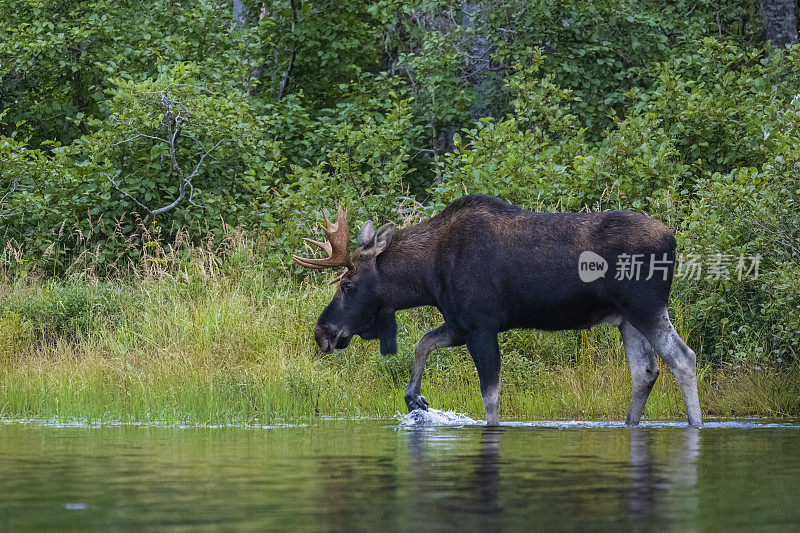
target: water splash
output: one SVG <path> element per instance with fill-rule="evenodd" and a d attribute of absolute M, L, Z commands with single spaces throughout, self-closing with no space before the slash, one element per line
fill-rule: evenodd
<path fill-rule="evenodd" d="M 485 421 L 475 420 L 464 414 L 451 411 L 443 411 L 429 408 L 428 410 L 416 409 L 407 414 L 403 415 L 398 413 L 397 417 L 401 427 L 444 426 L 485 425 Z"/>

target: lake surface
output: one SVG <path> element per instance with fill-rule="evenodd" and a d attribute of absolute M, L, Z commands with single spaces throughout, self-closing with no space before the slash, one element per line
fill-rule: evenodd
<path fill-rule="evenodd" d="M 715 531 L 756 529 L 780 531 L 800 528 L 800 425 L 715 421 L 699 431 L 677 423 L 649 423 L 647 427 L 631 430 L 606 422 L 523 422 L 494 429 L 473 425 L 470 419 L 455 416 L 438 420 L 408 417 L 396 420 L 316 421 L 307 426 L 247 428 L 100 427 L 0 421 L 0 530 L 141 530 L 422 531 L 637 530 Z"/>

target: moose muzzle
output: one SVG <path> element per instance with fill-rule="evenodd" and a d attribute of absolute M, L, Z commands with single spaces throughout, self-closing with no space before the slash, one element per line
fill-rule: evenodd
<path fill-rule="evenodd" d="M 334 326 L 327 324 L 323 324 L 317 323 L 315 327 L 315 340 L 322 351 L 327 354 L 332 352 L 336 349 L 342 349 L 347 347 L 351 340 L 352 336 L 346 334 L 340 329 Z"/>

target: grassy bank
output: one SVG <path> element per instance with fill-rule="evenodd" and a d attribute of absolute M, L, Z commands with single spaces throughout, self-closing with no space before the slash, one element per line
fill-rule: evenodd
<path fill-rule="evenodd" d="M 321 416 L 390 416 L 405 409 L 402 392 L 410 370 L 414 343 L 440 320 L 434 309 L 420 309 L 400 313 L 399 354 L 381 357 L 376 341 L 355 340 L 347 350 L 321 356 L 314 344 L 311 327 L 333 292 L 327 285 L 309 286 L 271 279 L 266 270 L 252 269 L 238 275 L 206 274 L 149 277 L 127 282 L 97 282 L 8 281 L 0 286 L 0 408 L 1 416 L 60 417 L 106 420 L 229 423 Z M 625 418 L 630 382 L 619 335 L 613 328 L 599 327 L 591 331 L 558 333 L 512 332 L 502 335 L 503 377 L 502 416 L 513 419 L 566 418 Z M 791 417 L 800 416 L 800 373 L 797 368 L 780 373 L 766 369 L 733 371 L 703 366 L 700 371 L 701 403 L 707 415 Z M 476 372 L 464 348 L 435 351 L 430 358 L 422 390 L 433 407 L 483 416 Z M 652 418 L 684 418 L 684 403 L 672 375 L 665 370 L 655 386 L 645 416 Z"/>

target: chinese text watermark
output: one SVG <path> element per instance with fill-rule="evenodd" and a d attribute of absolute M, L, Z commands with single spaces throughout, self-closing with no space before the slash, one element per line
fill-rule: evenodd
<path fill-rule="evenodd" d="M 596 253 L 588 250 L 581 253 L 578 260 L 578 272 L 581 280 L 588 283 L 604 277 L 610 272 L 613 264 L 613 279 L 623 281 L 632 281 L 658 279 L 666 281 L 674 265 L 674 277 L 692 280 L 754 280 L 758 278 L 762 256 L 758 254 L 754 255 L 717 253 L 705 255 L 699 254 L 679 254 L 673 263 L 666 253 L 660 254 L 620 254 L 611 261 Z"/>

